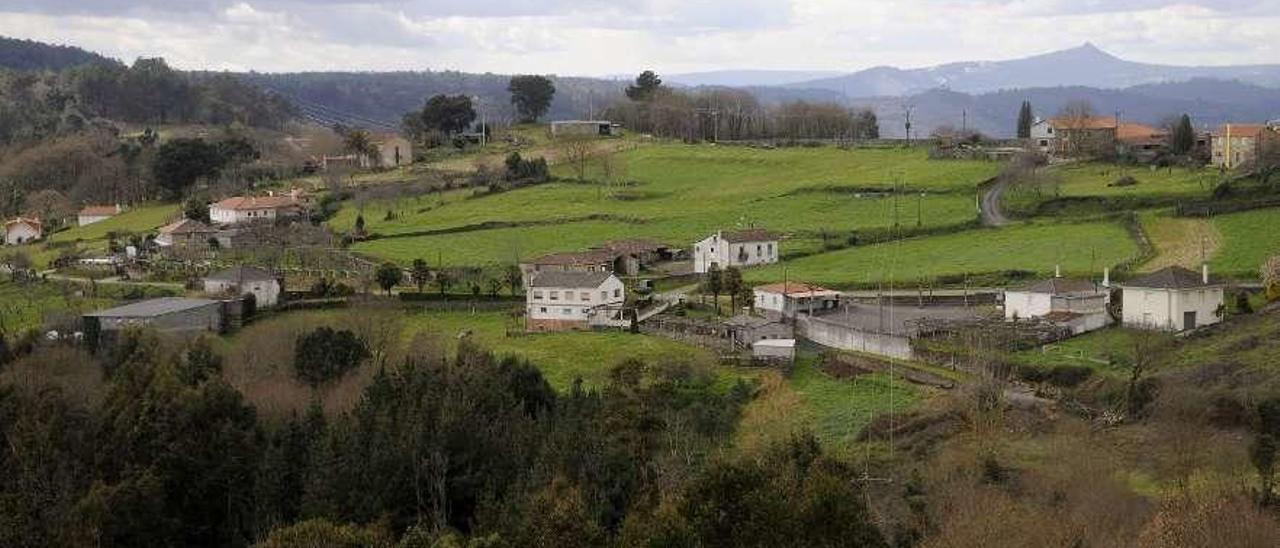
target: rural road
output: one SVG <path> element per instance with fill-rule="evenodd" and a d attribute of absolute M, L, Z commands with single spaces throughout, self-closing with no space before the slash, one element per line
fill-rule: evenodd
<path fill-rule="evenodd" d="M 985 226 L 1001 226 L 1007 224 L 1008 220 L 1000 210 L 1000 198 L 1008 182 L 998 177 L 982 194 L 979 201 L 979 207 L 981 215 L 982 224 Z"/>

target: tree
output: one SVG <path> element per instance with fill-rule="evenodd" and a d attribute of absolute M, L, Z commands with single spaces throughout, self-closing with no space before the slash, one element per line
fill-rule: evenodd
<path fill-rule="evenodd" d="M 364 234 L 365 230 L 366 223 L 364 218 L 362 214 L 358 214 L 356 219 L 354 223 L 354 232 L 358 235 Z"/>
<path fill-rule="evenodd" d="M 1021 105 L 1017 121 L 1017 137 L 1020 139 L 1029 139 L 1031 136 L 1031 131 L 1034 121 L 1032 107 L 1029 101 L 1024 100 Z"/>
<path fill-rule="evenodd" d="M 423 287 L 430 281 L 431 272 L 429 267 L 425 260 L 419 258 L 413 261 L 410 271 L 410 276 L 417 289 L 417 293 L 423 293 Z"/>
<path fill-rule="evenodd" d="M 152 176 L 157 183 L 172 198 L 179 198 L 199 180 L 215 177 L 224 165 L 222 155 L 216 146 L 201 139 L 177 138 L 163 143 L 159 148 L 151 166 Z"/>
<path fill-rule="evenodd" d="M 627 97 L 633 101 L 646 101 L 652 98 L 657 91 L 662 87 L 662 81 L 654 71 L 650 70 L 646 70 L 637 76 L 633 85 L 629 85 L 625 91 Z"/>
<path fill-rule="evenodd" d="M 376 283 L 390 296 L 392 288 L 401 283 L 403 276 L 403 270 L 397 265 L 390 262 L 385 262 L 377 268 L 375 275 Z"/>
<path fill-rule="evenodd" d="M 703 292 L 709 292 L 713 293 L 716 314 L 720 315 L 720 304 L 718 298 L 724 287 L 722 272 L 717 263 L 712 263 L 704 275 Z"/>
<path fill-rule="evenodd" d="M 510 291 L 512 296 L 516 296 L 523 285 L 523 274 L 518 265 L 514 264 L 506 265 L 504 273 L 505 281 Z"/>
<path fill-rule="evenodd" d="M 522 122 L 535 122 L 547 112 L 555 93 L 555 86 L 551 80 L 541 75 L 517 75 L 510 79 L 507 90 L 511 95 L 511 101 L 520 117 Z"/>
<path fill-rule="evenodd" d="M 477 115 L 472 105 L 471 98 L 465 95 L 435 95 L 427 100 L 421 114 L 423 124 L 426 128 L 451 134 L 463 131 L 476 119 Z"/>
<path fill-rule="evenodd" d="M 451 286 L 454 280 L 451 272 L 444 268 L 440 268 L 435 273 L 435 281 L 439 291 L 439 294 L 443 297 Z"/>
<path fill-rule="evenodd" d="M 351 330 L 336 330 L 327 326 L 318 328 L 297 338 L 295 346 L 294 357 L 294 367 L 297 378 L 313 387 L 335 380 L 357 366 L 361 361 L 370 357 L 370 353 L 364 343 Z"/>
<path fill-rule="evenodd" d="M 343 146 L 345 151 L 358 157 L 364 160 L 368 160 L 378 155 L 378 147 L 373 143 L 370 133 L 364 130 L 355 130 L 347 133 L 344 139 Z"/>
<path fill-rule="evenodd" d="M 561 159 L 572 167 L 578 181 L 585 181 L 586 172 L 595 151 L 594 141 L 591 137 L 582 135 L 568 135 L 557 138 L 556 143 Z"/>
<path fill-rule="evenodd" d="M 185 201 L 183 206 L 184 218 L 201 222 L 206 223 L 210 222 L 208 201 L 200 196 L 192 196 Z"/>
<path fill-rule="evenodd" d="M 1195 133 L 1189 115 L 1183 114 L 1180 118 L 1170 134 L 1170 151 L 1178 155 L 1185 155 L 1190 153 L 1195 145 Z"/>
<path fill-rule="evenodd" d="M 725 269 L 722 276 L 723 280 L 724 291 L 730 295 L 731 299 L 731 315 L 737 315 L 737 299 L 742 294 L 744 285 L 740 269 L 734 266 L 730 266 Z"/>

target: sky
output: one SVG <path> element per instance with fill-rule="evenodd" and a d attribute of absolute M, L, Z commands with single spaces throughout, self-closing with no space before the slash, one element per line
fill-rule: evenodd
<path fill-rule="evenodd" d="M 1280 0 L 644 0 L 0 0 L 0 35 L 81 46 L 123 60 L 160 56 L 178 68 L 270 72 L 333 70 L 425 70 L 603 76 L 634 73 L 644 69 L 675 73 L 728 69 L 774 69 L 851 71 L 877 66 L 918 67 L 957 61 L 1011 59 L 1090 43 L 1129 60 L 1182 65 L 1280 63 Z"/>

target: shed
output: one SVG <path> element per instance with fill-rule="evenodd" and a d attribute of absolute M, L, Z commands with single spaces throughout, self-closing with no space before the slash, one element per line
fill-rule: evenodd
<path fill-rule="evenodd" d="M 766 339 L 752 343 L 752 354 L 754 359 L 760 361 L 778 363 L 790 363 L 794 361 L 796 341 L 795 339 Z"/>
<path fill-rule="evenodd" d="M 214 273 L 204 278 L 204 292 L 212 296 L 236 296 L 253 294 L 255 306 L 266 308 L 275 306 L 278 302 L 281 291 L 281 285 L 278 279 L 270 272 L 262 268 L 250 266 L 240 266 Z"/>

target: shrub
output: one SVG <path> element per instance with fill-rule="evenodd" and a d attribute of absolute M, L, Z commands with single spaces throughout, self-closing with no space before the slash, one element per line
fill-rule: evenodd
<path fill-rule="evenodd" d="M 321 327 L 299 337 L 295 346 L 294 367 L 298 379 L 314 387 L 336 380 L 371 356 L 365 344 L 351 330 L 335 330 L 329 327 Z"/>
<path fill-rule="evenodd" d="M 1129 175 L 1125 175 L 1116 180 L 1108 185 L 1110 187 L 1125 187 L 1137 185 L 1138 183 L 1137 179 Z"/>

